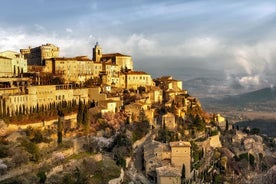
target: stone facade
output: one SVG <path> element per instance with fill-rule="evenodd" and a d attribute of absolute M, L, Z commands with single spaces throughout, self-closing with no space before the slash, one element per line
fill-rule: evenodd
<path fill-rule="evenodd" d="M 72 102 L 74 99 L 77 103 L 79 100 L 88 101 L 88 88 L 78 89 L 74 89 L 69 87 L 63 86 L 48 85 L 46 86 L 30 86 L 26 87 L 26 91 L 19 93 L 6 93 L 1 96 L 0 101 L 0 108 L 1 114 L 7 113 L 11 116 L 17 112 L 22 112 L 20 113 L 26 114 L 30 112 L 33 108 L 42 107 L 48 109 L 51 104 L 56 104 L 60 103 L 64 101 L 68 102 Z"/>
<path fill-rule="evenodd" d="M 130 103 L 132 104 L 125 105 L 125 111 L 128 116 L 129 118 L 130 116 L 130 122 L 137 121 L 138 119 L 138 117 L 141 112 L 141 111 L 145 111 L 149 108 L 148 107 L 146 103 L 138 102 L 134 102 L 136 103 Z"/>
<path fill-rule="evenodd" d="M 147 176 L 148 175 L 153 177 L 155 176 L 154 172 L 158 172 L 158 169 L 158 168 L 169 165 L 175 169 L 181 171 L 183 166 L 185 167 L 185 178 L 188 179 L 191 177 L 190 171 L 191 167 L 190 165 L 191 159 L 191 155 L 190 150 L 191 144 L 188 142 L 179 141 L 175 142 L 171 142 L 168 144 L 161 143 L 156 141 L 151 141 L 144 145 L 144 163 Z M 159 176 L 163 176 L 161 175 L 163 174 L 160 175 L 159 171 Z M 158 173 L 157 174 L 157 179 L 158 177 Z"/>
<path fill-rule="evenodd" d="M 0 102 L 1 113 L 12 115 L 17 112 L 29 113 L 33 107 L 42 106 L 46 108 L 51 104 L 74 100 L 79 101 L 80 99 L 88 101 L 88 99 L 103 103 L 107 100 L 107 95 L 103 93 L 111 92 L 111 87 L 116 87 L 130 89 L 136 89 L 141 86 L 148 88 L 154 88 L 154 83 L 150 75 L 144 72 L 138 71 L 133 71 L 133 62 L 131 56 L 124 55 L 119 53 L 103 54 L 101 48 L 97 43 L 93 49 L 93 56 L 92 60 L 85 56 L 80 56 L 69 58 L 63 57 L 59 57 L 59 48 L 52 44 L 46 44 L 33 48 L 21 49 L 19 53 L 8 51 L 0 53 L 0 59 L 1 63 L 0 72 L 0 76 L 10 77 L 19 76 L 19 74 L 25 73 L 24 76 L 28 76 L 28 78 L 4 78 L 0 78 L 0 92 L 1 97 Z M 54 77 L 58 76 L 64 79 L 65 85 L 61 86 L 47 85 L 49 86 L 42 85 L 41 76 L 48 73 L 52 73 Z M 99 88 L 83 89 L 73 89 L 72 83 L 82 85 L 86 80 L 98 78 L 102 86 L 108 86 L 105 90 Z M 138 101 L 138 106 L 147 111 L 147 106 L 153 102 L 157 103 L 162 101 L 162 90 L 157 88 L 149 95 L 151 100 L 147 100 L 148 105 Z M 105 104 L 105 109 L 114 112 L 122 105 L 116 102 L 116 104 L 110 103 Z M 147 112 L 151 122 L 154 123 L 154 112 Z M 139 115 L 133 108 L 130 112 Z M 43 80 L 43 85 L 48 83 Z M 114 104 L 114 108 L 109 106 Z M 27 74 L 27 66 L 29 70 Z"/>
<path fill-rule="evenodd" d="M 57 58 L 45 59 L 45 67 L 44 72 L 48 72 L 61 76 L 65 81 L 65 83 L 82 83 L 89 79 L 94 77 L 93 70 L 94 65 L 93 61 L 89 59 L 85 56 L 78 56 L 80 57 L 68 58 Z"/>
<path fill-rule="evenodd" d="M 47 43 L 47 44 L 33 48 L 30 47 L 26 49 L 20 49 L 20 53 L 25 57 L 23 58 L 27 59 L 28 66 L 29 65 L 44 65 L 43 60 L 46 59 L 53 58 L 57 58 L 59 55 L 59 47 L 56 47 L 55 45 Z"/>
<path fill-rule="evenodd" d="M 220 114 L 216 114 L 215 117 L 215 121 L 218 127 L 219 126 L 221 129 L 222 130 L 224 131 L 226 128 L 226 119 L 222 116 Z"/>
<path fill-rule="evenodd" d="M 10 51 L 0 52 L 0 77 L 12 77 L 19 76 L 24 73 L 27 72 L 27 63 L 26 59 L 23 58 L 21 54 L 16 52 Z"/>
<path fill-rule="evenodd" d="M 174 167 L 168 166 L 164 166 L 156 169 L 157 175 L 157 184 L 181 184 L 181 169 Z"/>
<path fill-rule="evenodd" d="M 168 113 L 162 116 L 162 125 L 164 126 L 169 130 L 175 130 L 176 127 L 175 116 L 173 113 Z"/>
<path fill-rule="evenodd" d="M 153 86 L 154 84 L 150 75 L 144 72 L 134 71 L 132 58 L 133 57 L 119 53 L 102 54 L 102 48 L 101 48 L 97 42 L 93 50 L 93 55 L 91 60 L 86 56 L 81 56 L 70 58 L 58 57 L 59 53 L 59 48 L 51 44 L 43 45 L 35 48 L 23 49 L 20 50 L 21 54 L 27 59 L 30 71 L 38 72 L 53 73 L 54 75 L 61 76 L 65 81 L 65 83 L 82 83 L 89 79 L 99 77 L 102 81 L 102 83 L 116 87 L 130 89 L 136 89 L 140 86 Z"/>
<path fill-rule="evenodd" d="M 123 76 L 122 81 L 126 80 L 125 81 L 125 88 L 128 89 L 136 89 L 141 86 L 154 86 L 154 83 L 150 75 L 145 72 L 139 71 L 130 71 L 125 73 L 125 76 Z"/>
<path fill-rule="evenodd" d="M 148 96 L 149 100 L 150 98 L 151 103 L 161 103 L 163 100 L 163 90 L 158 87 L 154 86 L 148 86 L 147 88 Z"/>
<path fill-rule="evenodd" d="M 176 142 L 170 142 L 171 152 L 171 162 L 174 166 L 182 168 L 184 164 L 185 168 L 185 178 L 187 178 L 187 179 L 191 177 L 190 171 L 191 169 L 190 162 L 191 164 L 191 154 L 190 149 L 191 145 L 190 142 L 187 142 L 180 141 Z"/>

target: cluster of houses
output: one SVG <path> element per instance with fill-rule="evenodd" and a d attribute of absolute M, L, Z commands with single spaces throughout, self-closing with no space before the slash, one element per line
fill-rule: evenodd
<path fill-rule="evenodd" d="M 156 110 L 163 101 L 166 107 L 175 107 L 175 113 L 164 113 L 161 118 L 162 124 L 172 131 L 176 129 L 176 118 L 180 118 L 185 119 L 188 111 L 197 108 L 201 109 L 201 105 L 198 99 L 189 95 L 186 89 L 182 89 L 182 81 L 174 79 L 170 76 L 165 76 L 152 80 L 151 75 L 141 71 L 135 71 L 133 67 L 133 62 L 131 56 L 118 53 L 103 54 L 100 46 L 97 42 L 93 49 L 92 60 L 85 56 L 78 56 L 71 58 L 59 57 L 59 48 L 52 44 L 47 44 L 33 48 L 21 49 L 19 53 L 12 51 L 0 52 L 0 115 L 11 117 L 19 113 L 26 114 L 30 114 L 34 108 L 41 107 L 47 109 L 54 105 L 62 102 L 75 103 L 82 101 L 86 102 L 91 101 L 95 102 L 98 110 L 103 114 L 107 112 L 118 112 L 124 103 L 124 110 L 130 122 L 137 121 L 139 114 L 143 111 L 150 124 L 155 127 L 157 122 Z M 181 141 L 166 143 L 161 143 L 153 140 L 144 145 L 144 161 L 146 174 L 150 177 L 155 178 L 157 183 L 180 183 L 183 176 L 187 179 L 191 178 L 191 146 L 190 142 Z M 49 74 L 63 78 L 63 84 L 55 85 L 46 85 L 41 83 L 41 75 Z M 85 87 L 81 86 L 84 82 L 91 79 L 98 79 L 101 81 L 100 85 Z M 225 126 L 225 119 L 221 116 L 217 114 L 216 119 L 220 126 Z M 130 104 L 125 102 L 123 98 L 125 92 L 129 94 L 129 99 L 133 99 Z M 218 138 L 213 138 L 209 140 L 209 147 L 214 142 L 219 141 Z M 210 117 L 205 117 L 206 122 L 210 121 Z"/>

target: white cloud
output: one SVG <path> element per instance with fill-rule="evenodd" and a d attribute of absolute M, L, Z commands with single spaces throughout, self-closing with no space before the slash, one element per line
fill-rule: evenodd
<path fill-rule="evenodd" d="M 37 32 L 38 30 L 40 32 L 41 31 L 45 31 L 46 30 L 44 26 L 43 28 L 43 26 L 39 24 L 36 24 L 34 25 Z"/>
<path fill-rule="evenodd" d="M 34 47 L 47 43 L 52 43 L 60 47 L 60 55 L 63 56 L 89 55 L 90 56 L 91 47 L 88 36 L 86 37 L 69 38 L 65 36 L 60 35 L 56 33 L 46 33 L 28 34 L 28 33 L 21 30 L 21 31 L 6 30 L 0 27 L 0 51 L 11 50 L 13 50 L 19 52 L 19 49 L 28 47 L 29 46 Z"/>
<path fill-rule="evenodd" d="M 261 77 L 259 75 L 256 75 L 252 76 L 245 76 L 240 78 L 239 80 L 239 84 L 244 87 L 247 88 L 249 88 L 255 86 L 259 86 L 261 81 L 262 81 Z"/>
<path fill-rule="evenodd" d="M 65 29 L 67 33 L 72 33 L 74 31 L 70 28 L 67 28 Z"/>
<path fill-rule="evenodd" d="M 178 48 L 177 52 L 182 55 L 185 54 L 185 57 L 198 57 L 200 58 L 207 57 L 221 51 L 221 48 L 222 50 L 224 46 L 221 44 L 219 40 L 213 37 L 194 37 L 196 38 L 191 38 L 186 41 Z"/>
<path fill-rule="evenodd" d="M 47 43 L 52 43 L 60 47 L 60 56 L 66 56 L 68 57 L 80 55 L 87 55 L 91 58 L 91 49 L 98 40 L 104 53 L 115 52 L 120 52 L 124 54 L 132 55 L 135 62 L 142 59 L 144 63 L 150 61 L 153 67 L 160 63 L 164 66 L 173 66 L 175 60 L 181 61 L 174 67 L 180 70 L 188 65 L 201 68 L 207 67 L 219 71 L 227 71 L 226 78 L 228 82 L 229 86 L 234 82 L 246 88 L 253 86 L 259 86 L 265 84 L 269 85 L 273 82 L 268 81 L 266 74 L 268 70 L 273 73 L 276 66 L 274 58 L 274 53 L 276 53 L 276 45 L 273 40 L 265 39 L 251 45 L 247 44 L 233 43 L 219 37 L 210 36 L 198 36 L 187 38 L 179 38 L 179 40 L 171 40 L 169 35 L 147 34 L 132 34 L 120 36 L 114 35 L 103 35 L 99 37 L 94 36 L 95 33 L 83 34 L 75 30 L 74 34 L 69 36 L 65 34 L 53 32 L 48 32 L 42 31 L 35 34 L 30 33 L 21 28 L 15 29 L 0 28 L 0 51 L 9 50 L 19 51 L 20 48 L 25 48 L 29 46 L 35 47 Z M 154 68 L 142 65 L 140 69 L 154 70 Z M 69 33 L 74 31 L 69 28 L 64 28 Z M 193 62 L 195 58 L 197 59 L 197 62 Z M 41 28 L 37 24 L 36 28 Z"/>

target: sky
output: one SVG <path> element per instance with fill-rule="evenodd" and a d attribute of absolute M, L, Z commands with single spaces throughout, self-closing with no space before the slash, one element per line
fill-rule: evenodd
<path fill-rule="evenodd" d="M 171 75 L 183 81 L 201 77 L 216 79 L 220 81 L 212 86 L 218 89 L 223 88 L 225 93 L 230 89 L 244 89 L 251 90 L 273 86 L 276 82 L 276 41 L 276 2 L 267 0 L 170 0 L 48 0 L 2 0 L 1 4 L 0 19 L 0 51 L 11 50 L 17 51 L 21 48 L 34 47 L 47 43 L 52 43 L 60 47 L 60 56 L 71 57 L 81 55 L 91 56 L 92 47 L 99 41 L 104 53 L 117 52 L 133 56 L 135 70 L 144 70 L 156 77 L 163 75 Z"/>

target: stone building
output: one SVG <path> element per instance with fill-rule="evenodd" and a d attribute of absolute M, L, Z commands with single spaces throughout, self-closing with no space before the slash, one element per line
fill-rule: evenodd
<path fill-rule="evenodd" d="M 166 113 L 168 114 L 164 114 L 162 117 L 162 125 L 166 127 L 166 129 L 171 130 L 175 130 L 176 127 L 175 116 L 173 113 Z"/>
<path fill-rule="evenodd" d="M 85 56 L 76 56 L 78 57 L 70 58 L 64 58 L 66 57 L 59 58 L 55 58 L 45 59 L 45 66 L 43 72 L 47 72 L 62 76 L 62 77 L 65 81 L 65 83 L 82 83 L 89 79 L 94 77 L 93 71 L 94 65 L 93 61 L 88 58 Z"/>
<path fill-rule="evenodd" d="M 156 82 L 158 86 L 160 86 L 161 89 L 165 90 L 169 90 L 169 89 L 177 91 L 181 91 L 182 89 L 182 81 L 180 80 L 173 79 L 172 76 L 163 76 L 161 77 L 156 79 Z"/>
<path fill-rule="evenodd" d="M 157 177 L 157 181 L 162 179 L 162 177 L 167 177 L 169 175 L 163 175 L 160 169 L 158 171 L 158 168 L 160 168 L 164 166 L 168 166 L 175 171 L 179 171 L 174 173 L 179 173 L 180 170 L 181 172 L 183 167 L 185 167 L 185 178 L 188 179 L 191 177 L 190 171 L 191 167 L 190 165 L 191 159 L 191 154 L 190 150 L 191 144 L 188 142 L 179 141 L 175 142 L 171 142 L 168 144 L 166 144 L 155 141 L 152 140 L 144 145 L 144 163 L 146 174 L 150 177 L 154 178 Z M 162 180 L 168 181 L 164 178 Z M 179 178 L 182 175 L 180 174 Z"/>
<path fill-rule="evenodd" d="M 2 89 L 0 91 L 0 111 L 1 115 L 5 115 L 9 114 L 11 116 L 17 112 L 21 112 L 24 114 L 28 114 L 33 108 L 42 107 L 48 109 L 50 105 L 57 104 L 64 101 L 68 102 L 72 102 L 74 100 L 77 104 L 80 100 L 84 101 L 88 101 L 88 89 L 86 88 L 78 89 L 74 89 L 69 86 L 63 85 L 55 86 L 57 85 L 37 86 L 31 86 L 25 85 L 23 92 L 19 87 L 13 88 L 18 90 L 16 92 L 10 91 L 12 90 L 7 91 L 8 88 Z"/>
<path fill-rule="evenodd" d="M 163 90 L 158 87 L 154 86 L 147 86 L 147 91 L 149 99 L 150 99 L 151 103 L 161 103 L 163 100 Z"/>
<path fill-rule="evenodd" d="M 120 66 L 109 61 L 110 62 L 107 62 L 103 63 L 103 70 L 102 75 L 103 73 L 106 77 L 106 79 L 104 83 L 107 84 L 117 87 L 120 87 L 121 86 L 121 82 L 123 82 L 124 81 L 120 81 Z"/>
<path fill-rule="evenodd" d="M 0 77 L 9 77 L 22 76 L 20 75 L 27 72 L 27 62 L 20 53 L 19 53 L 12 51 L 5 51 L 0 53 Z"/>
<path fill-rule="evenodd" d="M 157 167 L 161 167 L 162 165 L 162 143 L 156 141 L 152 141 L 144 145 L 144 162 L 146 175 L 154 177 L 156 175 L 154 174 Z"/>
<path fill-rule="evenodd" d="M 221 116 L 223 115 L 217 114 L 215 116 L 215 120 L 214 118 L 216 125 L 217 123 L 217 127 L 218 125 L 221 129 L 222 130 L 224 131 L 226 128 L 226 121 L 225 117 Z"/>
<path fill-rule="evenodd" d="M 112 53 L 104 54 L 102 53 L 102 49 L 97 42 L 93 49 L 92 57 L 94 62 L 107 63 L 111 63 L 120 67 L 120 70 L 133 70 L 133 64 L 132 57 L 130 56 L 119 53 Z"/>
<path fill-rule="evenodd" d="M 191 153 L 190 149 L 191 145 L 190 142 L 176 141 L 178 142 L 170 142 L 171 152 L 171 163 L 173 166 L 182 168 L 184 165 L 185 169 L 185 178 L 190 178 L 191 176 L 190 172 L 191 168 L 190 164 L 191 162 Z"/>
<path fill-rule="evenodd" d="M 148 105 L 146 103 L 140 102 L 133 102 L 135 103 L 131 103 L 127 105 L 125 105 L 125 112 L 130 119 L 128 120 L 131 122 L 138 121 L 138 118 L 141 112 L 144 111 L 148 110 Z"/>
<path fill-rule="evenodd" d="M 157 184 L 181 184 L 181 169 L 176 167 L 172 167 L 169 165 L 167 166 L 160 167 L 156 169 L 157 177 Z"/>
<path fill-rule="evenodd" d="M 115 53 L 103 54 L 101 48 L 97 42 L 93 49 L 93 53 L 92 60 L 85 56 L 79 56 L 70 58 L 62 57 L 58 57 L 59 53 L 59 48 L 51 44 L 48 44 L 33 48 L 23 49 L 20 50 L 21 54 L 27 59 L 30 72 L 34 72 L 51 73 L 64 79 L 65 83 L 75 83 L 80 84 L 84 82 L 89 79 L 96 78 L 100 78 L 102 83 L 116 87 L 129 89 L 131 88 L 136 89 L 140 86 L 153 86 L 154 84 L 150 75 L 144 72 L 137 71 L 133 71 L 133 64 L 132 57 L 130 56 L 119 53 Z"/>
<path fill-rule="evenodd" d="M 154 86 L 154 83 L 151 77 L 151 75 L 145 72 L 141 71 L 127 71 L 129 72 L 125 72 L 123 76 L 122 74 L 122 81 L 126 81 L 124 82 L 125 86 L 123 86 L 127 89 L 136 89 L 141 86 Z"/>
<path fill-rule="evenodd" d="M 45 60 L 43 59 L 57 58 L 59 55 L 59 47 L 56 47 L 55 45 L 48 43 L 47 44 L 32 48 L 30 47 L 26 49 L 20 49 L 20 53 L 25 57 L 23 58 L 27 59 L 28 66 L 29 65 L 44 65 L 43 61 Z"/>
<path fill-rule="evenodd" d="M 182 89 L 182 81 L 178 80 L 172 78 L 172 76 L 165 76 L 155 79 L 156 86 L 159 86 L 164 92 L 164 100 L 169 103 L 165 105 L 168 106 L 170 106 L 171 102 L 175 100 L 176 96 L 181 95 L 185 96 L 185 95 L 189 94 L 187 92 L 187 90 Z"/>

